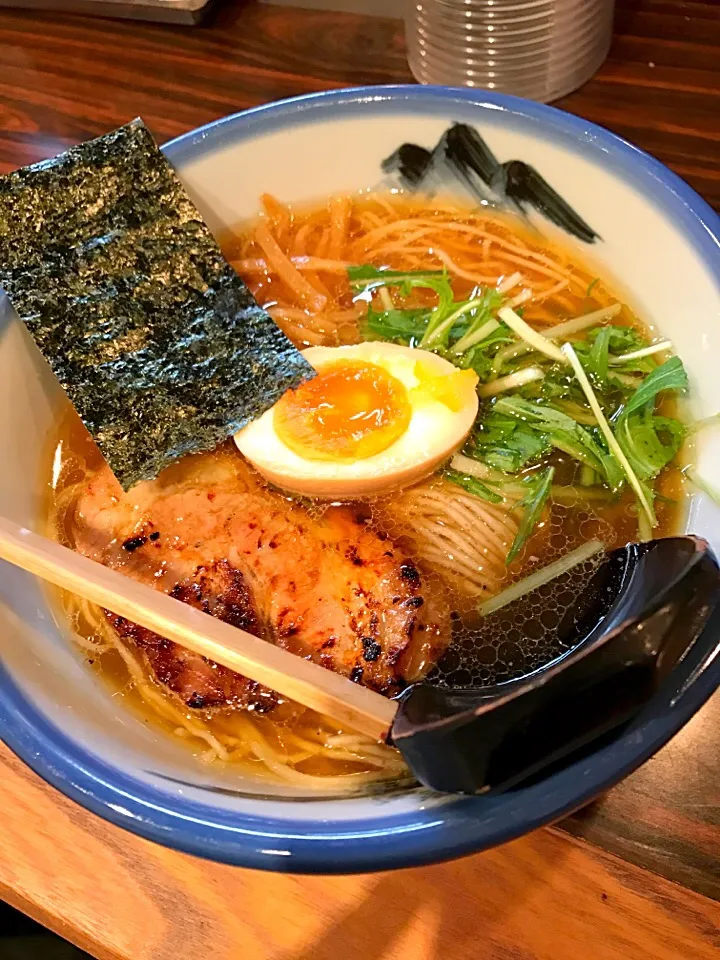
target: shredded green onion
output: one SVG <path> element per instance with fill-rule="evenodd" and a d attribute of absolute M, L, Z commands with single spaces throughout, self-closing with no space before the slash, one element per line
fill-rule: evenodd
<path fill-rule="evenodd" d="M 393 301 L 387 286 L 382 286 L 378 288 L 379 297 L 386 312 L 392 311 L 394 307 Z"/>
<path fill-rule="evenodd" d="M 499 310 L 498 315 L 502 321 L 516 333 L 519 337 L 527 342 L 532 348 L 558 362 L 566 363 L 566 358 L 558 347 L 531 327 L 510 307 L 504 307 Z"/>
<path fill-rule="evenodd" d="M 508 362 L 533 351 L 533 348 L 524 342 L 510 344 L 506 347 L 499 350 L 495 356 L 492 366 L 492 372 L 496 375 L 501 371 L 504 365 Z"/>
<path fill-rule="evenodd" d="M 488 398 L 511 389 L 516 389 L 530 383 L 544 378 L 544 372 L 540 367 L 526 367 L 507 376 L 496 379 L 478 388 L 478 395 L 482 398 Z"/>
<path fill-rule="evenodd" d="M 449 465 L 459 473 L 475 477 L 501 491 L 506 499 L 514 497 L 520 499 L 526 495 L 528 489 L 514 477 L 494 469 L 481 461 L 473 459 L 462 454 L 455 454 Z M 578 502 L 609 501 L 612 497 L 611 490 L 601 486 L 581 486 L 553 484 L 550 490 L 550 499 L 555 502 L 566 504 L 573 504 Z"/>
<path fill-rule="evenodd" d="M 469 493 L 491 503 L 499 503 L 503 501 L 503 497 L 489 488 L 476 477 L 468 474 L 464 474 L 452 469 L 447 469 L 444 474 L 446 478 Z"/>
<path fill-rule="evenodd" d="M 626 456 L 616 438 L 602 410 L 591 385 L 575 351 L 570 343 L 565 343 L 561 349 L 570 363 L 592 410 L 595 416 L 599 427 L 605 438 L 611 453 L 620 464 L 639 501 L 640 505 L 646 514 L 648 522 L 651 528 L 657 527 L 657 520 L 651 503 L 643 486 L 633 470 Z"/>
<path fill-rule="evenodd" d="M 652 540 L 653 538 L 652 528 L 644 511 L 640 511 L 638 517 L 638 538 L 639 542 L 646 542 Z"/>
<path fill-rule="evenodd" d="M 717 413 L 710 416 L 697 420 L 688 427 L 688 433 L 696 433 L 708 427 L 720 424 L 720 413 Z"/>
<path fill-rule="evenodd" d="M 546 470 L 539 481 L 523 500 L 516 506 L 525 508 L 517 533 L 506 559 L 508 565 L 515 559 L 531 535 L 542 514 L 545 503 L 549 497 L 554 473 L 554 467 L 550 466 Z"/>
<path fill-rule="evenodd" d="M 441 340 L 441 339 L 463 315 L 484 305 L 484 298 L 476 298 L 463 304 L 452 313 L 430 332 L 425 334 L 419 346 L 427 348 L 430 347 Z"/>
<path fill-rule="evenodd" d="M 495 470 L 482 462 L 466 456 L 462 454 L 455 454 L 452 459 L 450 464 L 453 469 L 461 473 L 467 474 L 489 482 L 495 482 L 503 480 L 505 476 L 502 472 Z"/>
<path fill-rule="evenodd" d="M 523 597 L 543 585 L 555 579 L 599 553 L 606 548 L 600 540 L 591 540 L 572 551 L 562 558 L 535 572 L 529 576 L 513 584 L 505 590 L 479 605 L 478 611 L 483 617 L 493 613 Z"/>
<path fill-rule="evenodd" d="M 554 340 L 572 335 L 594 325 L 613 318 L 622 310 L 620 302 L 612 305 L 549 327 L 542 332 L 542 336 Z"/>
<path fill-rule="evenodd" d="M 490 319 L 474 332 L 466 335 L 459 340 L 450 350 L 450 354 L 458 356 L 465 352 L 483 340 L 500 327 L 498 320 Z"/>
<path fill-rule="evenodd" d="M 706 480 L 695 471 L 687 468 L 684 472 L 687 477 L 695 487 L 708 496 L 720 507 L 720 491 Z"/>
<path fill-rule="evenodd" d="M 528 289 L 523 290 L 508 302 L 508 306 L 513 309 L 532 299 L 533 295 L 532 291 Z"/>
<path fill-rule="evenodd" d="M 596 474 L 594 470 L 584 463 L 581 467 L 579 481 L 581 486 L 592 486 L 596 480 Z"/>
<path fill-rule="evenodd" d="M 621 363 L 653 355 L 660 352 L 671 350 L 673 345 L 670 341 L 664 340 L 643 348 L 615 357 L 611 359 L 611 363 Z"/>
<path fill-rule="evenodd" d="M 507 292 L 523 280 L 523 275 L 519 272 L 515 272 L 503 280 L 496 288 L 499 293 L 505 293 Z"/>

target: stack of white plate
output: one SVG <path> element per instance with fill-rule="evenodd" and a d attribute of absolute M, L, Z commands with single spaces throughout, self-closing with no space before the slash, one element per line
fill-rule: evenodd
<path fill-rule="evenodd" d="M 611 38 L 614 0 L 408 0 L 406 27 L 409 63 L 415 77 L 421 83 L 485 88 L 542 101 L 553 100 L 575 89 L 591 77 L 606 58 Z"/>

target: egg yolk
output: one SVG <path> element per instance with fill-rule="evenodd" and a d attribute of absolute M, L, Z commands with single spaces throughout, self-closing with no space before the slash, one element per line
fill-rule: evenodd
<path fill-rule="evenodd" d="M 316 377 L 287 392 L 276 405 L 274 415 L 274 430 L 286 446 L 305 459 L 316 460 L 355 460 L 368 458 L 385 450 L 405 432 L 411 420 L 412 410 L 407 390 L 402 382 L 378 365 L 363 361 L 344 360 L 334 362 L 319 369 Z"/>
<path fill-rule="evenodd" d="M 417 361 L 414 372 L 419 384 L 413 388 L 411 399 L 414 402 L 426 400 L 433 400 L 443 404 L 454 413 L 460 412 L 466 402 L 467 387 L 474 389 L 480 380 L 473 369 L 457 370 L 449 374 L 444 372 L 439 375 L 423 361 Z"/>

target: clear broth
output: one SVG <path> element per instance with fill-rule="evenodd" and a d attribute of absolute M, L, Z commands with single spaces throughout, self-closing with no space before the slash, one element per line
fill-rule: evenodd
<path fill-rule="evenodd" d="M 97 621 L 84 615 L 64 596 L 64 612 L 87 652 L 87 660 L 128 708 L 184 740 L 199 757 L 219 759 L 207 738 L 196 737 L 183 720 L 201 723 L 210 736 L 227 745 L 257 735 L 280 763 L 313 781 L 358 783 L 402 773 L 397 755 L 387 747 L 381 759 L 369 764 L 366 744 L 345 744 L 304 757 L 298 743 L 320 740 L 330 743 L 341 733 L 325 719 L 286 703 L 268 716 L 194 712 L 177 703 L 171 717 L 154 708 L 128 672 L 128 663 L 115 646 L 96 654 Z M 466 599 L 450 596 L 455 610 L 452 646 L 431 674 L 432 683 L 491 685 L 533 672 L 567 651 L 557 638 L 556 625 L 576 592 L 571 578 L 524 604 L 516 604 L 484 624 L 481 636 Z M 256 268 L 264 255 L 255 238 L 254 224 L 240 226 L 222 239 L 222 246 L 248 282 L 259 302 L 268 307 L 281 327 L 300 346 L 354 342 L 359 339 L 358 312 L 343 272 L 307 271 L 307 275 L 326 296 L 326 307 L 313 313 L 299 304 L 285 284 Z M 519 223 L 492 216 L 484 221 L 491 238 L 476 238 L 480 269 L 490 272 L 502 267 L 500 277 L 519 267 L 534 277 L 522 249 L 529 249 L 558 269 L 571 270 L 572 284 L 526 306 L 525 320 L 540 325 L 587 313 L 617 301 L 611 286 L 580 261 L 575 250 L 560 248 Z M 633 496 L 627 492 L 618 501 L 604 504 L 552 505 L 516 562 L 507 569 L 504 585 L 522 578 L 594 537 L 612 548 L 637 539 L 637 513 Z M 63 495 L 78 478 L 77 463 L 84 463 L 90 473 L 102 463 L 99 451 L 76 415 L 70 414 L 58 425 L 45 475 L 51 475 L 53 462 L 59 481 L 51 488 L 47 512 L 54 535 L 72 545 L 71 513 L 59 510 Z M 339 260 L 338 252 L 331 250 L 333 210 L 324 205 L 283 214 L 266 201 L 267 220 L 274 226 L 281 247 L 290 255 Z M 439 214 L 403 197 L 355 197 L 344 241 L 346 254 L 356 253 L 373 225 L 390 210 L 397 219 L 431 218 Z M 682 520 L 684 492 L 681 470 L 674 465 L 663 472 L 658 483 L 658 537 L 676 534 Z M 359 261 L 403 270 L 439 264 L 431 243 L 425 251 L 383 250 L 382 246 Z M 240 456 L 228 443 L 214 452 L 186 459 L 170 468 L 180 478 L 189 467 L 194 476 L 225 458 Z M 225 760 L 244 764 L 255 774 L 274 776 L 259 752 L 231 748 Z M 577 465 L 563 456 L 552 457 L 562 483 L 577 482 Z M 363 506 L 375 528 L 392 538 L 394 533 L 372 500 Z M 627 306 L 611 321 L 648 331 Z M 459 278 L 454 285 L 455 297 L 467 297 L 475 281 Z M 552 291 L 553 278 L 541 274 L 543 260 L 538 260 L 537 286 Z M 580 566 L 571 576 L 588 578 L 598 560 Z M 476 215 L 462 208 L 454 207 L 457 223 Z M 501 241 L 507 240 L 521 251 L 504 257 Z M 434 576 L 421 557 L 414 557 L 430 578 Z M 670 403 L 663 412 L 673 415 Z M 148 677 L 157 694 L 159 686 Z M 320 504 L 316 510 L 334 509 Z"/>

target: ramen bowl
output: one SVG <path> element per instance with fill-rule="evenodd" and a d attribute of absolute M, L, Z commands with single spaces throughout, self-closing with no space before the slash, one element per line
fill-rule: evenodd
<path fill-rule="evenodd" d="M 4 564 L 0 568 L 0 733 L 5 743 L 47 781 L 91 811 L 142 836 L 197 855 L 244 866 L 295 872 L 350 872 L 394 868 L 451 858 L 502 843 L 580 808 L 642 764 L 689 720 L 720 682 L 720 657 L 713 657 L 720 634 L 720 621 L 716 616 L 676 671 L 629 726 L 588 754 L 525 785 L 496 795 L 462 797 L 436 794 L 410 783 L 358 795 L 320 794 L 198 761 L 182 744 L 112 698 L 105 683 L 88 668 L 44 587 L 35 578 Z M 382 161 L 406 141 L 431 149 L 452 121 L 475 126 L 500 161 L 520 159 L 538 170 L 600 237 L 588 254 L 601 271 L 613 277 L 636 311 L 674 344 L 691 377 L 692 417 L 702 418 L 720 412 L 720 379 L 715 368 L 720 351 L 720 230 L 717 216 L 686 184 L 652 158 L 601 128 L 552 108 L 501 95 L 427 87 L 378 87 L 306 96 L 237 114 L 176 139 L 163 148 L 215 234 L 256 213 L 261 192 L 293 202 L 370 189 L 383 182 Z M 49 442 L 65 397 L 7 300 L 0 301 L 0 435 L 6 452 L 0 482 L 0 514 L 40 530 L 51 470 Z M 690 496 L 683 525 L 720 551 L 720 510 L 709 496 L 698 491 Z M 720 473 L 720 428 L 700 432 L 694 455 L 697 474 L 708 479 Z"/>

